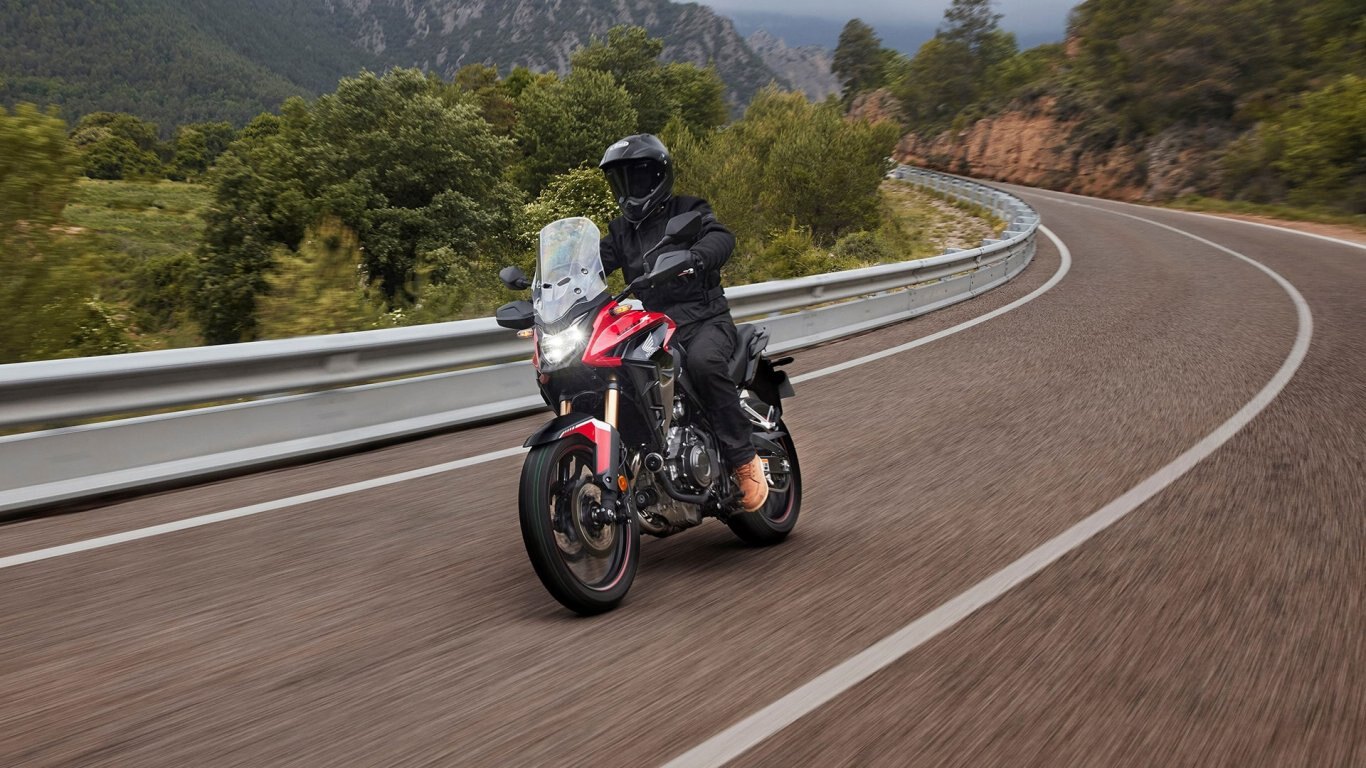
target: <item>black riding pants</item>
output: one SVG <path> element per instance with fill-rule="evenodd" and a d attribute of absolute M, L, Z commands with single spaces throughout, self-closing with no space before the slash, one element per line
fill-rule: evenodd
<path fill-rule="evenodd" d="M 683 351 L 685 376 L 706 410 L 706 416 L 719 443 L 723 459 L 732 470 L 750 462 L 756 453 L 751 441 L 752 426 L 741 410 L 737 387 L 729 372 L 729 363 L 738 342 L 737 328 L 728 313 L 678 326 L 675 337 Z"/>

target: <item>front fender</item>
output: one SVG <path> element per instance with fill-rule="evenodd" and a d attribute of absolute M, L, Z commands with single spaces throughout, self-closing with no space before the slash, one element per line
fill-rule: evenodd
<path fill-rule="evenodd" d="M 526 439 L 522 447 L 531 448 L 558 440 L 567 430 L 594 419 L 591 415 L 582 413 L 571 413 L 554 417 Z"/>
<path fill-rule="evenodd" d="M 610 424 L 583 413 L 571 413 L 553 418 L 525 440 L 524 447 L 532 448 L 559 440 L 572 435 L 583 435 L 595 446 L 595 473 L 600 483 L 612 490 L 619 489 L 618 478 L 621 474 L 622 454 L 620 435 Z"/>

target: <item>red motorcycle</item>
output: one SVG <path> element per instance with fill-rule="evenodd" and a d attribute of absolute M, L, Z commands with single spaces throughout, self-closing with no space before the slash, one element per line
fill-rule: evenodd
<path fill-rule="evenodd" d="M 721 518 L 743 541 L 762 546 L 783 540 L 795 526 L 801 506 L 801 476 L 795 446 L 782 417 L 782 399 L 795 394 L 786 374 L 777 368 L 792 359 L 770 360 L 763 354 L 769 337 L 765 328 L 742 324 L 731 368 L 744 411 L 754 425 L 753 438 L 770 490 L 766 506 L 753 513 L 742 512 L 737 484 L 723 466 L 707 415 L 690 386 L 677 345 L 671 343 L 676 325 L 669 317 L 622 302 L 636 290 L 690 274 L 692 256 L 684 249 L 659 254 L 650 270 L 615 296 L 610 295 L 599 254 L 600 231 L 587 218 L 570 218 L 554 222 L 541 230 L 536 279 L 532 283 L 515 267 L 504 268 L 499 277 L 511 289 L 533 288 L 533 301 L 514 301 L 497 310 L 497 323 L 534 338 L 533 362 L 542 396 L 558 414 L 529 438 L 518 498 L 523 541 L 535 571 L 551 595 L 576 613 L 595 614 L 614 608 L 628 592 L 638 567 L 641 531 L 661 538 L 698 525 L 707 517 Z M 664 238 L 646 257 L 668 246 L 687 248 L 701 232 L 701 217 L 694 211 L 669 220 Z"/>

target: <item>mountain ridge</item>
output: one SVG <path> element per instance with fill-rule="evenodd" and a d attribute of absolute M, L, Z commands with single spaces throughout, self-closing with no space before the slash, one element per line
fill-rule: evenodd
<path fill-rule="evenodd" d="M 558 0 L 543 4 L 528 0 L 270 0 L 112 0 L 95 7 L 82 0 L 46 0 L 41 5 L 20 0 L 0 0 L 0 24 L 6 39 L 0 47 L 0 105 L 26 101 L 59 106 L 69 122 L 96 110 L 128 112 L 168 127 L 194 121 L 225 120 L 241 124 L 293 95 L 312 96 L 332 90 L 339 79 L 366 69 L 380 71 L 397 66 L 418 67 L 448 78 L 463 64 L 491 63 L 505 73 L 518 64 L 539 71 L 567 71 L 571 52 L 619 24 L 634 24 L 665 40 L 664 60 L 703 64 L 715 62 L 733 109 L 743 106 L 758 89 L 775 80 L 787 84 L 741 37 L 730 20 L 697 3 L 678 4 L 664 0 Z"/>
<path fill-rule="evenodd" d="M 832 71 L 833 53 L 829 49 L 816 45 L 790 46 L 782 39 L 762 28 L 746 37 L 746 42 L 772 70 L 792 87 L 804 93 L 813 101 L 820 101 L 841 91 L 840 83 Z"/>

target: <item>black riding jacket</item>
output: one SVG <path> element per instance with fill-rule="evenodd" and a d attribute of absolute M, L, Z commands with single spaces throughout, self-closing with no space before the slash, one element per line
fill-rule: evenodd
<path fill-rule="evenodd" d="M 620 217 L 610 222 L 607 235 L 600 241 L 600 252 L 604 270 L 609 274 L 619 267 L 628 283 L 647 271 L 643 256 L 661 240 L 670 217 L 695 210 L 703 215 L 702 234 L 689 248 L 700 264 L 695 274 L 673 280 L 653 288 L 639 290 L 639 296 L 647 310 L 665 313 L 680 325 L 696 322 L 725 313 L 729 308 L 721 286 L 721 269 L 733 253 L 735 236 L 719 223 L 707 202 L 697 197 L 673 196 L 637 226 Z M 679 245 L 663 247 L 649 258 L 651 262 L 661 253 L 684 248 Z"/>

